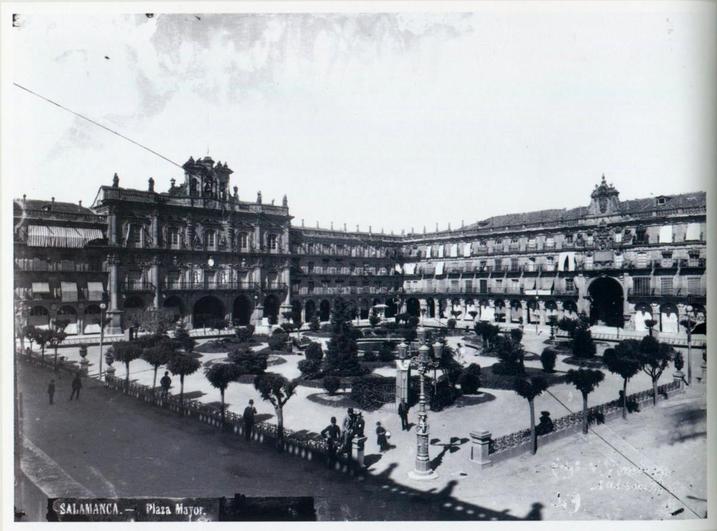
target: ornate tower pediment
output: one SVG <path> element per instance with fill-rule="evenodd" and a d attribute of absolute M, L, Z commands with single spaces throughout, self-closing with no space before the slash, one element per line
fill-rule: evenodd
<path fill-rule="evenodd" d="M 608 185 L 603 174 L 600 185 L 596 185 L 591 195 L 591 202 L 589 208 L 589 215 L 609 215 L 618 213 L 619 209 L 619 193 L 612 184 Z"/>

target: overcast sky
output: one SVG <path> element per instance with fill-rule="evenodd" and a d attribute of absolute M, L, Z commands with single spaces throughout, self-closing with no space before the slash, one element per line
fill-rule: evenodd
<path fill-rule="evenodd" d="M 266 202 L 287 193 L 292 215 L 312 226 L 316 223 L 405 230 L 461 225 L 496 214 L 586 205 L 603 172 L 625 199 L 703 190 L 713 173 L 706 163 L 716 142 L 705 118 L 713 113 L 715 19 L 714 4 L 657 3 L 628 9 L 621 3 L 602 3 L 597 10 L 565 3 L 551 9 L 533 5 L 524 10 L 512 1 L 510 9 L 476 3 L 474 13 L 399 14 L 183 15 L 22 16 L 11 36 L 14 64 L 11 79 L 117 130 L 181 164 L 192 154 L 229 162 L 241 199 L 254 201 L 260 189 Z M 11 135 L 13 195 L 91 203 L 100 184 L 110 184 L 113 172 L 119 173 L 122 186 L 145 189 L 151 175 L 163 192 L 172 177 L 183 180 L 183 170 L 16 88 L 12 88 L 13 119 Z"/>

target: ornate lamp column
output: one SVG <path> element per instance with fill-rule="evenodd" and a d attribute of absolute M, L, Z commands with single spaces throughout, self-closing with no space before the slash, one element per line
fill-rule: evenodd
<path fill-rule="evenodd" d="M 417 439 L 417 444 L 415 464 L 414 470 L 409 472 L 409 478 L 417 480 L 429 480 L 438 478 L 437 473 L 431 469 L 430 463 L 428 446 L 429 442 L 429 427 L 427 419 L 425 389 L 425 374 L 430 362 L 429 347 L 424 343 L 418 348 L 418 356 L 415 362 L 419 372 L 420 378 L 420 389 L 419 402 L 418 421 L 416 429 Z"/>

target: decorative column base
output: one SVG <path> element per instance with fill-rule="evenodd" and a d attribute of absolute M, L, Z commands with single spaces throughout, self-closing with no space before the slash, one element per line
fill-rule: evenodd
<path fill-rule="evenodd" d="M 364 436 L 365 437 L 355 437 L 352 442 L 352 453 L 359 467 L 364 467 L 365 461 L 365 442 L 368 438 Z"/>
<path fill-rule="evenodd" d="M 106 312 L 106 316 L 109 321 L 104 332 L 109 335 L 117 335 L 122 334 L 123 330 L 121 324 L 122 311 L 118 310 L 109 310 Z"/>
<path fill-rule="evenodd" d="M 434 470 L 430 469 L 426 471 L 420 471 L 416 469 L 409 471 L 408 475 L 409 479 L 420 481 L 436 480 L 439 476 Z"/>

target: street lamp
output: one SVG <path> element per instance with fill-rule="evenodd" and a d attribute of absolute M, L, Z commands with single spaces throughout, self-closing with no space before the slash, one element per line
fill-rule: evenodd
<path fill-rule="evenodd" d="M 429 450 L 429 427 L 427 419 L 425 388 L 425 374 L 431 364 L 429 352 L 429 348 L 424 342 L 418 349 L 418 356 L 411 361 L 411 364 L 418 369 L 420 377 L 420 387 L 419 402 L 418 421 L 416 430 L 417 440 L 417 446 L 414 470 L 409 472 L 409 478 L 417 480 L 427 480 L 436 479 L 439 475 L 430 467 Z M 399 345 L 399 352 L 407 350 L 408 346 L 403 343 L 404 346 Z"/>
<path fill-rule="evenodd" d="M 100 304 L 101 315 L 100 316 L 100 332 L 99 355 L 99 380 L 102 381 L 103 348 L 104 330 L 105 320 L 105 315 L 106 305 L 104 302 Z"/>
<path fill-rule="evenodd" d="M 688 384 L 691 384 L 692 371 L 691 368 L 691 345 L 692 327 L 694 322 L 692 318 L 693 313 L 694 309 L 692 305 L 687 305 L 685 309 L 687 314 L 687 318 L 685 322 L 686 331 L 687 335 L 687 378 Z"/>

